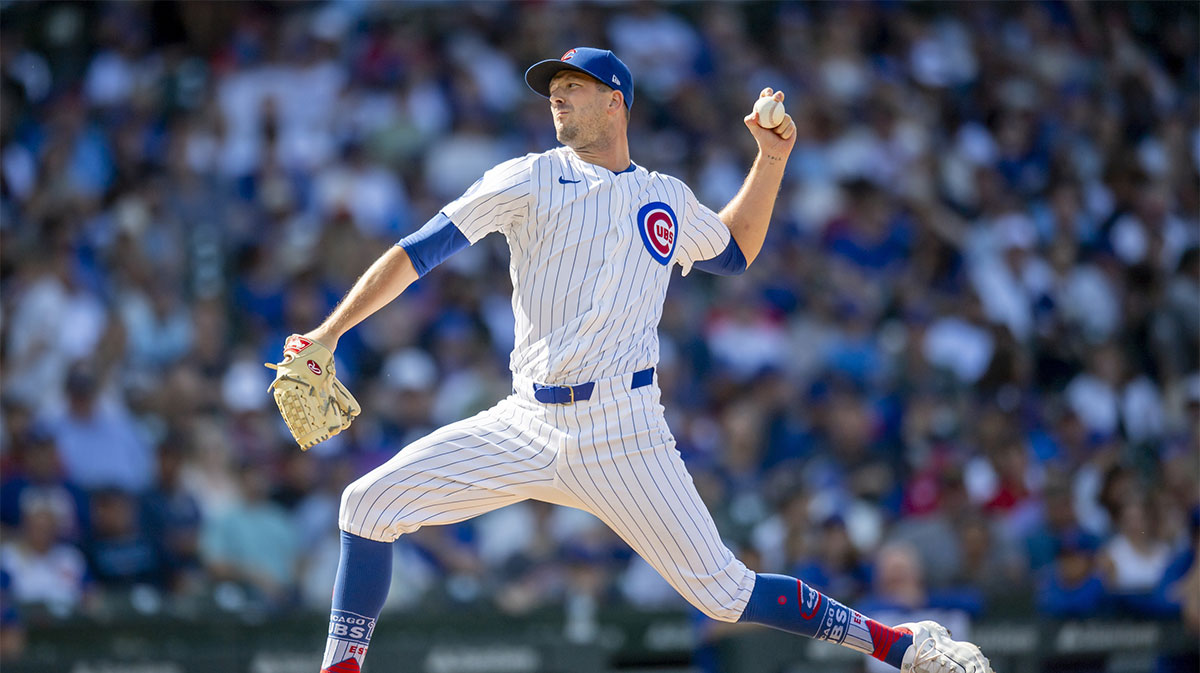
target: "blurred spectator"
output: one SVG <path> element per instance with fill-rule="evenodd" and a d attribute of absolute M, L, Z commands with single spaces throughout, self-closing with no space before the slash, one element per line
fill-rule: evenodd
<path fill-rule="evenodd" d="M 1047 488 L 1043 495 L 1041 511 L 1041 520 L 1026 538 L 1030 570 L 1037 572 L 1055 561 L 1059 550 L 1059 541 L 1070 535 L 1079 534 L 1083 532 L 1079 525 L 1074 511 L 1073 502 L 1069 489 L 1062 485 L 1054 485 Z"/>
<path fill-rule="evenodd" d="M 1170 559 L 1170 547 L 1159 538 L 1157 523 L 1148 515 L 1146 502 L 1139 498 L 1132 498 L 1121 507 L 1116 534 L 1104 547 L 1100 556 L 1100 568 L 1111 591 L 1118 595 L 1146 594 L 1158 585 Z"/>
<path fill-rule="evenodd" d="M 1089 431 L 1102 436 L 1116 434 L 1120 420 L 1118 389 L 1121 380 L 1123 364 L 1120 352 L 1113 344 L 1100 346 L 1089 354 L 1087 369 L 1072 381 L 1065 392 L 1074 412 L 1080 417 Z"/>
<path fill-rule="evenodd" d="M 438 151 L 427 154 L 423 168 L 431 195 L 445 203 L 459 196 L 490 168 L 511 158 L 514 153 L 513 148 L 505 146 L 503 139 L 489 134 L 481 122 L 473 117 L 469 117 L 450 134 L 438 143 Z"/>
<path fill-rule="evenodd" d="M 375 238 L 389 237 L 398 239 L 411 229 L 406 192 L 395 174 L 382 166 L 368 161 L 365 147 L 355 144 L 347 147 L 342 163 L 332 165 L 319 175 L 315 185 L 315 192 L 322 215 L 332 217 L 341 212 L 349 212 L 356 226 L 365 234 Z"/>
<path fill-rule="evenodd" d="M 813 495 L 801 489 L 795 489 L 784 494 L 774 506 L 770 515 L 756 525 L 752 530 L 751 539 L 755 555 L 762 559 L 764 568 L 785 568 L 788 564 L 800 561 L 808 550 L 806 544 L 812 522 L 809 514 Z M 809 580 L 806 576 L 800 575 L 801 579 Z"/>
<path fill-rule="evenodd" d="M 1199 588 L 1200 575 L 1197 571 L 1197 554 L 1200 550 L 1200 508 L 1192 510 L 1189 516 L 1187 538 L 1172 552 L 1170 561 L 1151 591 L 1138 595 L 1123 595 L 1121 600 L 1131 611 L 1148 616 L 1167 618 L 1182 617 L 1189 627 L 1196 631 L 1200 624 L 1195 620 L 1197 605 L 1200 600 L 1196 593 Z"/>
<path fill-rule="evenodd" d="M 831 517 L 820 525 L 819 532 L 810 545 L 805 557 L 792 564 L 788 572 L 828 595 L 837 596 L 842 600 L 849 602 L 863 593 L 869 583 L 869 568 L 861 560 L 849 536 L 844 522 L 839 517 Z"/>
<path fill-rule="evenodd" d="M 5 390 L 42 412 L 59 402 L 70 364 L 78 359 L 92 357 L 106 326 L 108 319 L 105 309 L 93 291 L 82 284 L 77 260 L 69 240 L 56 240 L 48 254 L 22 268 L 32 277 L 22 284 L 12 315 L 12 321 L 5 329 L 8 367 Z"/>
<path fill-rule="evenodd" d="M 299 536 L 285 510 L 268 498 L 271 485 L 270 473 L 266 465 L 252 463 L 242 466 L 239 477 L 241 500 L 226 512 L 204 523 L 201 535 L 201 552 L 210 576 L 218 582 L 232 582 L 248 591 L 253 600 L 264 601 L 269 605 L 278 607 L 291 601 L 301 550 Z"/>
<path fill-rule="evenodd" d="M 10 539 L 0 546 L 0 568 L 10 575 L 12 583 L 12 596 L 19 604 L 38 604 L 57 614 L 65 615 L 80 607 L 86 599 L 90 584 L 85 557 L 77 548 L 58 541 L 61 522 L 52 502 L 32 502 L 24 514 L 21 527 L 15 539 Z"/>
<path fill-rule="evenodd" d="M 983 376 L 992 362 L 996 347 L 994 336 L 982 323 L 978 314 L 978 303 L 973 296 L 967 299 L 965 310 L 961 316 L 945 316 L 934 321 L 926 332 L 922 344 L 922 354 L 932 365 L 949 370 L 964 384 L 973 384 Z"/>
<path fill-rule="evenodd" d="M 858 179 L 847 184 L 845 188 L 848 204 L 848 210 L 845 216 L 833 218 L 825 228 L 825 245 L 835 255 L 869 272 L 885 277 L 893 275 L 909 256 L 910 246 L 910 234 L 907 220 L 892 206 L 883 192 L 865 179 Z"/>
<path fill-rule="evenodd" d="M 950 584 L 960 595 L 973 599 L 976 595 L 987 610 L 1001 604 L 1009 605 L 1013 612 L 1026 610 L 1032 606 L 1023 604 L 1021 597 L 1013 595 L 1013 587 L 1021 586 L 1025 579 L 1023 569 L 1027 563 L 1023 555 L 1015 550 L 1016 545 L 1006 537 L 1001 528 L 982 516 L 970 516 L 960 522 L 958 528 L 958 543 L 962 553 L 962 563 L 960 571 Z"/>
<path fill-rule="evenodd" d="M 734 375 L 743 381 L 768 368 L 780 368 L 785 358 L 785 341 L 783 327 L 776 316 L 772 315 L 765 303 L 748 297 L 736 303 L 728 314 L 713 316 L 706 331 L 706 341 L 714 357 Z"/>
<path fill-rule="evenodd" d="M 157 452 L 158 466 L 154 487 L 141 497 L 142 526 L 147 537 L 155 543 L 157 553 L 164 565 L 164 582 L 167 588 L 181 593 L 186 592 L 198 582 L 201 568 L 199 543 L 202 520 L 199 502 L 182 484 L 182 471 L 188 450 L 182 435 L 171 435 L 161 443 Z"/>
<path fill-rule="evenodd" d="M 1056 557 L 1054 563 L 1042 570 L 1037 591 L 1037 604 L 1040 612 L 1049 616 L 1063 618 L 1080 618 L 1104 615 L 1111 607 L 1111 600 L 1096 566 L 1096 552 L 1099 544 L 1095 538 L 1082 531 L 1069 531 L 1058 538 L 1056 549 Z"/>
<path fill-rule="evenodd" d="M 390 457 L 393 448 L 405 446 L 435 429 L 431 417 L 433 401 L 431 394 L 437 383 L 437 371 L 435 362 L 427 353 L 415 348 L 408 348 L 392 353 L 383 364 L 380 385 L 376 390 L 375 403 L 370 405 L 373 415 L 372 419 L 361 419 L 378 425 L 380 449 Z"/>
<path fill-rule="evenodd" d="M 134 497 L 118 489 L 102 489 L 91 494 L 91 522 L 89 534 L 83 546 L 91 577 L 103 586 L 117 589 L 128 588 L 136 584 L 163 586 L 164 564 L 154 540 L 142 529 Z"/>
<path fill-rule="evenodd" d="M 87 519 L 87 496 L 79 487 L 65 478 L 53 437 L 44 428 L 34 427 L 28 431 L 17 451 L 19 455 L 15 470 L 0 483 L 0 523 L 13 530 L 20 529 L 25 512 L 32 502 L 47 504 L 54 508 L 61 526 L 60 535 L 66 540 L 77 541 L 81 539 Z"/>
<path fill-rule="evenodd" d="M 701 47 L 694 27 L 673 13 L 650 2 L 639 2 L 634 5 L 631 11 L 619 13 L 608 23 L 608 33 L 614 49 L 628 65 L 635 76 L 637 92 L 664 101 L 670 100 L 693 71 Z"/>
<path fill-rule="evenodd" d="M 886 606 L 906 610 L 914 610 L 926 606 L 927 594 L 919 558 L 911 547 L 901 544 L 893 544 L 881 548 L 875 560 L 872 599 L 880 607 Z"/>
<path fill-rule="evenodd" d="M 956 634 L 968 634 L 970 622 L 966 612 L 956 605 L 946 605 L 932 598 L 925 585 L 919 557 L 911 546 L 901 543 L 885 545 L 879 551 L 875 558 L 872 591 L 860 602 L 862 614 L 883 623 L 894 624 L 931 619 L 945 626 Z M 874 659 L 867 662 L 868 670 L 873 672 L 891 670 L 887 665 Z"/>
<path fill-rule="evenodd" d="M 48 417 L 45 422 L 53 433 L 68 477 L 86 489 L 116 487 L 136 493 L 149 487 L 153 478 L 152 450 L 142 437 L 120 398 L 102 390 L 98 373 L 85 364 L 73 366 L 66 380 L 66 408 Z M 96 450 L 97 446 L 105 447 L 103 451 Z"/>
<path fill-rule="evenodd" d="M 161 372 L 185 353 L 191 345 L 194 332 L 190 312 L 180 296 L 168 285 L 147 279 L 147 288 L 132 289 L 124 294 L 121 301 L 121 315 L 127 336 L 130 363 L 133 367 L 144 368 L 153 374 Z"/>

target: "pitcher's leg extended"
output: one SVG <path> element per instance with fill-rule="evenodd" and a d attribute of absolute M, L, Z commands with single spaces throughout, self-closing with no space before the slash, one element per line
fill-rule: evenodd
<path fill-rule="evenodd" d="M 459 522 L 525 499 L 524 488 L 552 481 L 553 448 L 544 439 L 532 435 L 528 429 L 516 429 L 517 412 L 494 413 L 502 406 L 443 428 L 401 450 L 391 460 L 350 484 L 343 493 L 339 521 L 343 543 L 333 598 L 327 643 L 321 669 L 330 673 L 357 673 L 360 669 L 376 622 L 386 598 L 392 570 L 392 544 L 398 536 L 426 526 Z"/>
<path fill-rule="evenodd" d="M 595 426 L 614 435 L 583 438 L 581 449 L 564 458 L 563 486 L 624 539 L 686 599 L 711 618 L 723 621 L 756 623 L 852 648 L 900 668 L 907 660 L 908 670 L 923 671 L 913 666 L 914 628 L 893 628 L 871 620 L 814 589 L 798 579 L 781 575 L 757 574 L 747 569 L 720 540 L 718 531 L 671 439 L 664 433 L 624 427 L 626 420 L 618 419 L 608 422 L 601 419 Z M 635 439 L 666 437 L 665 443 L 649 450 L 631 446 Z M 962 668 L 963 673 L 987 673 L 986 662 L 979 654 L 980 666 Z M 934 632 L 917 628 L 923 639 Z"/>

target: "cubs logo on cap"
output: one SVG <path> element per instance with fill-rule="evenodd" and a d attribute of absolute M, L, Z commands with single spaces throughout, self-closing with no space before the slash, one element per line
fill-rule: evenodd
<path fill-rule="evenodd" d="M 569 49 L 560 58 L 544 60 L 534 64 L 525 72 L 525 80 L 532 90 L 545 97 L 549 97 L 549 85 L 554 76 L 565 69 L 587 74 L 605 85 L 622 92 L 627 108 L 631 107 L 634 95 L 633 78 L 628 68 L 612 51 L 586 47 Z"/>
<path fill-rule="evenodd" d="M 646 247 L 652 257 L 659 263 L 665 266 L 670 262 L 676 245 L 677 237 L 677 218 L 669 205 L 663 202 L 652 202 L 640 207 L 637 216 L 637 226 Z"/>

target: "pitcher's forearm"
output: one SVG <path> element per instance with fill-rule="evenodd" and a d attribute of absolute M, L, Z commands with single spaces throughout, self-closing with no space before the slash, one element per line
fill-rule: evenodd
<path fill-rule="evenodd" d="M 392 301 L 419 277 L 408 255 L 401 246 L 396 245 L 379 257 L 357 281 L 348 293 L 321 325 L 307 334 L 332 349 L 344 333 Z"/>
<path fill-rule="evenodd" d="M 719 214 L 723 222 L 729 227 L 731 234 L 750 265 L 761 250 L 781 184 L 787 157 L 776 157 L 760 152 L 756 158 L 741 189 Z"/>

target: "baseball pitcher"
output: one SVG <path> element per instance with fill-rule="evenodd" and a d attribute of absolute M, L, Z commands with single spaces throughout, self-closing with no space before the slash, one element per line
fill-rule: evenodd
<path fill-rule="evenodd" d="M 684 465 L 664 418 L 654 368 L 659 356 L 657 329 L 673 265 L 725 275 L 742 273 L 759 255 L 795 135 L 794 122 L 781 109 L 785 94 L 769 89 L 743 122 L 759 149 L 740 192 L 718 213 L 704 207 L 682 181 L 631 162 L 626 126 L 635 91 L 630 70 L 610 51 L 582 47 L 531 66 L 524 77 L 532 90 L 547 98 L 560 147 L 506 161 L 488 171 L 460 197 L 376 260 L 319 328 L 289 339 L 273 390 L 282 413 L 304 449 L 347 427 L 360 408 L 334 377 L 332 355 L 342 334 L 387 304 L 449 256 L 494 232 L 504 235 L 511 252 L 515 345 L 510 358 L 514 392 L 489 410 L 444 427 L 410 445 L 344 490 L 340 511 L 342 549 L 322 670 L 331 673 L 359 672 L 390 581 L 392 541 L 423 526 L 455 523 L 530 498 L 583 509 L 603 520 L 693 605 L 715 620 L 757 623 L 850 647 L 908 672 L 990 673 L 989 664 L 975 645 L 951 640 L 947 631 L 932 621 L 885 627 L 794 578 L 751 571 L 725 546 Z M 767 109 L 778 124 L 766 129 L 758 111 Z"/>

